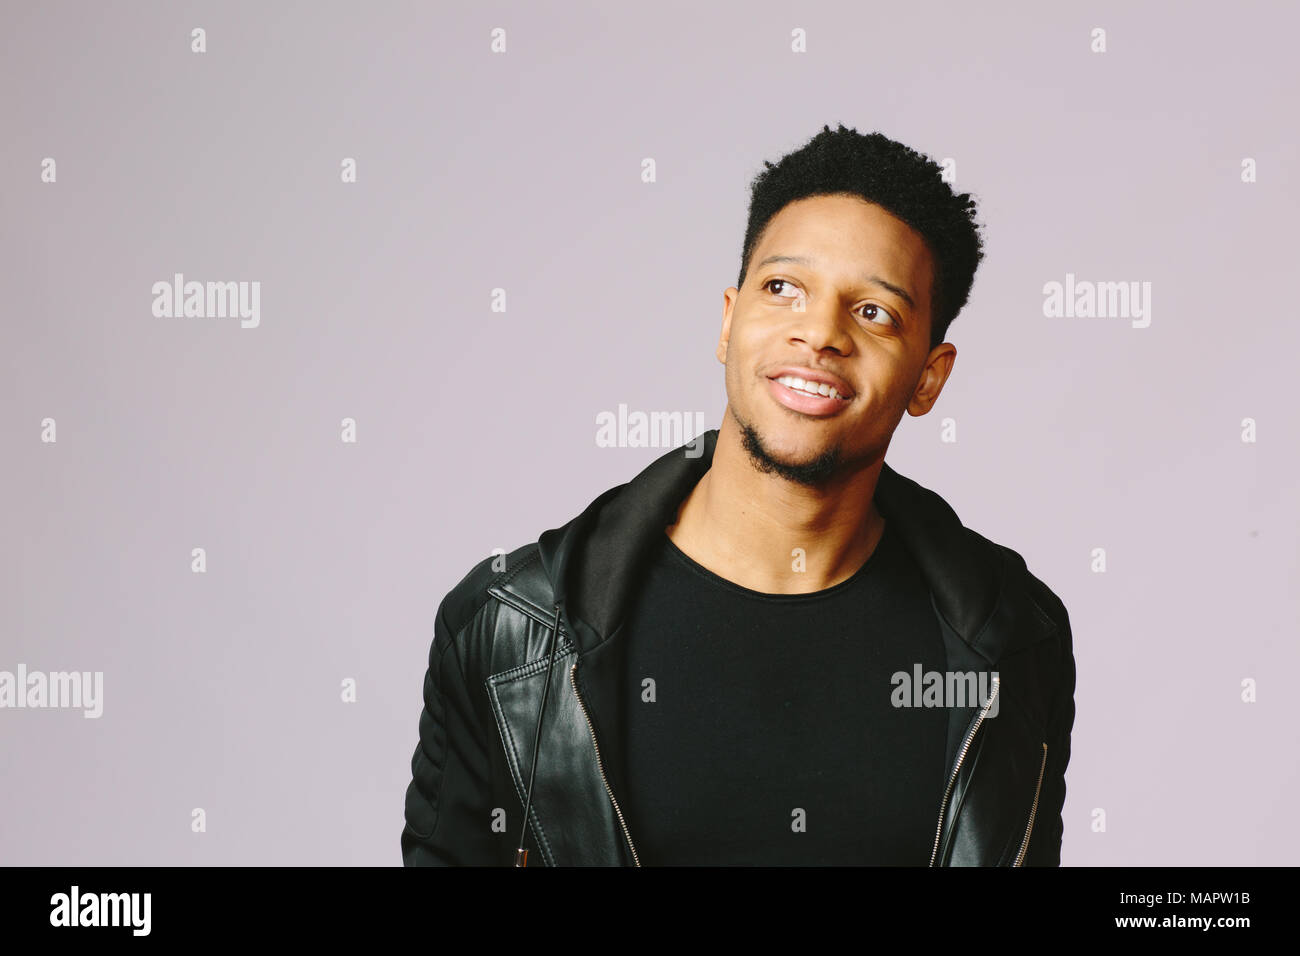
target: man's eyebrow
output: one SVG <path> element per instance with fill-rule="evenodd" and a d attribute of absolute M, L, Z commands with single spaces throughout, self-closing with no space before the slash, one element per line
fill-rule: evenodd
<path fill-rule="evenodd" d="M 862 276 L 864 281 L 877 284 L 887 289 L 907 303 L 913 309 L 917 308 L 913 298 L 903 287 L 875 275 Z M 815 264 L 805 257 L 781 255 L 774 255 L 766 258 L 759 263 L 755 268 L 761 268 L 769 264 L 786 262 L 803 265 L 812 268 Z"/>

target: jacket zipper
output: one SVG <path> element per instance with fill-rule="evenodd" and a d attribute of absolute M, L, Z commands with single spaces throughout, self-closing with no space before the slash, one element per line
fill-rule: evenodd
<path fill-rule="evenodd" d="M 1027 850 L 1034 821 L 1044 773 L 1048 748 L 1046 742 L 1042 742 L 1043 753 L 1037 785 L 1027 827 L 1014 866 L 1021 866 Z"/>
<path fill-rule="evenodd" d="M 997 695 L 1000 684 L 999 679 L 995 674 L 993 678 L 993 691 L 985 705 L 972 721 L 972 725 L 963 743 L 956 760 L 941 803 L 935 841 L 929 866 L 934 866 L 938 851 L 942 832 L 945 811 L 961 766 L 973 739 L 989 710 Z"/>
<path fill-rule="evenodd" d="M 636 866 L 640 866 L 639 859 L 623 815 L 608 781 L 600 752 L 593 725 L 576 683 L 576 675 L 577 661 L 570 668 L 570 679 L 573 691 L 586 720 L 597 757 L 598 766 L 605 788 L 618 817 L 622 829 Z"/>

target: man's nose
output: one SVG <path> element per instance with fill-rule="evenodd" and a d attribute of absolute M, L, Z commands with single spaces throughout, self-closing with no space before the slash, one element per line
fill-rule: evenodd
<path fill-rule="evenodd" d="M 852 349 L 852 338 L 848 331 L 852 316 L 836 301 L 813 302 L 802 296 L 791 309 L 794 316 L 791 337 L 800 339 L 817 351 L 827 348 L 833 348 L 841 354 L 845 354 Z"/>

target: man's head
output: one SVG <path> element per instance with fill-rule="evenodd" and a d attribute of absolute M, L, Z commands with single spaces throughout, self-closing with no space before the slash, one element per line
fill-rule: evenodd
<path fill-rule="evenodd" d="M 826 127 L 807 144 L 761 172 L 754 181 L 738 285 L 724 292 L 724 321 L 716 354 L 725 363 L 729 412 L 739 425 L 743 444 L 758 468 L 813 487 L 881 458 L 903 413 L 926 414 L 934 403 L 955 361 L 956 349 L 943 341 L 949 326 L 967 300 L 983 251 L 970 194 L 954 195 L 934 161 L 877 133 L 864 135 L 840 126 L 836 132 Z M 777 381 L 785 371 L 806 383 L 816 378 L 836 387 L 841 398 L 804 396 Z"/>

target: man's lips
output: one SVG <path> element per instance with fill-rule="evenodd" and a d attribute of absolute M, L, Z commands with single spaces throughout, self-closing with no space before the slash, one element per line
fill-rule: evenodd
<path fill-rule="evenodd" d="M 826 417 L 836 415 L 850 404 L 850 399 L 810 394 L 790 387 L 772 378 L 769 380 L 769 391 L 778 403 L 795 412 L 814 417 Z"/>
<path fill-rule="evenodd" d="M 853 390 L 846 381 L 834 374 L 824 370 L 795 366 L 785 366 L 773 370 L 766 376 L 770 379 L 775 379 L 783 377 L 791 377 L 800 379 L 806 383 L 823 384 L 833 387 L 842 398 L 851 399 L 854 395 Z"/>

